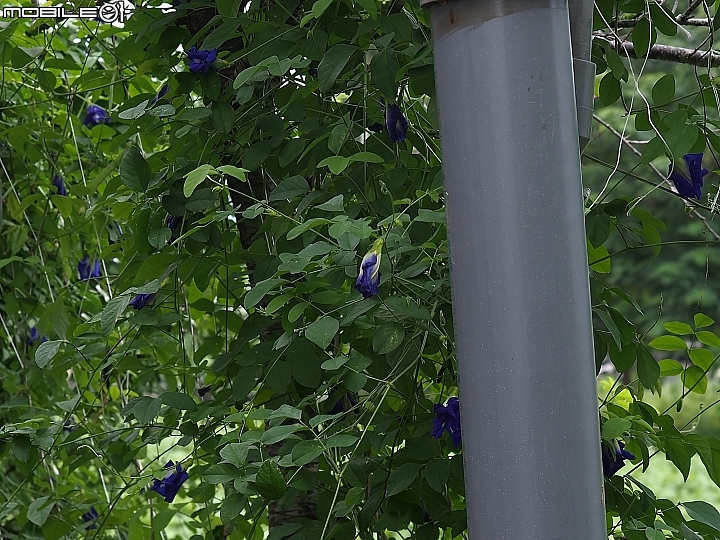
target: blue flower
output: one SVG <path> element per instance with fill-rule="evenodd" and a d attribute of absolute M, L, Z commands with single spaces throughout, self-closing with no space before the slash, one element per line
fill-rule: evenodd
<path fill-rule="evenodd" d="M 61 196 L 67 196 L 67 192 L 66 187 L 63 180 L 59 175 L 55 175 L 52 180 L 52 185 L 57 188 L 57 194 Z"/>
<path fill-rule="evenodd" d="M 166 502 L 171 503 L 175 497 L 182 484 L 189 478 L 189 474 L 185 471 L 179 463 L 175 466 L 174 461 L 169 461 L 165 466 L 166 469 L 175 467 L 175 472 L 169 472 L 163 480 L 154 480 L 153 486 L 150 489 L 163 496 Z"/>
<path fill-rule="evenodd" d="M 685 154 L 683 157 L 684 162 L 677 159 L 674 163 L 671 162 L 669 170 L 669 177 L 673 182 L 680 196 L 687 199 L 692 198 L 700 200 L 702 195 L 701 189 L 703 186 L 703 177 L 710 172 L 706 169 L 702 168 L 703 153 L 696 154 Z"/>
<path fill-rule="evenodd" d="M 434 405 L 434 410 L 436 417 L 433 421 L 433 429 L 431 435 L 439 440 L 444 431 L 447 430 L 455 447 L 461 446 L 461 429 L 460 418 L 459 401 L 457 397 L 453 397 L 448 400 L 446 407 L 440 403 Z"/>
<path fill-rule="evenodd" d="M 139 310 L 143 308 L 155 298 L 155 293 L 149 294 L 140 294 L 136 295 L 134 299 L 129 303 L 134 309 Z"/>
<path fill-rule="evenodd" d="M 603 474 L 608 478 L 612 477 L 617 472 L 625 465 L 624 460 L 633 460 L 637 458 L 634 455 L 628 451 L 624 449 L 625 444 L 621 441 L 614 440 L 610 443 L 604 442 L 602 444 L 602 460 Z"/>
<path fill-rule="evenodd" d="M 89 277 L 92 278 L 101 278 L 102 276 L 100 261 L 96 259 L 94 262 L 92 270 Z"/>
<path fill-rule="evenodd" d="M 211 65 L 216 59 L 219 51 L 216 48 L 207 50 L 199 50 L 194 46 L 185 53 L 190 61 L 189 70 L 194 73 L 207 73 L 210 71 Z"/>
<path fill-rule="evenodd" d="M 155 103 L 161 99 L 170 92 L 170 87 L 167 83 L 163 85 L 159 91 L 156 96 L 155 95 L 151 101 L 150 100 L 149 106 L 153 106 Z"/>
<path fill-rule="evenodd" d="M 86 256 L 78 263 L 78 270 L 81 281 L 89 280 L 91 271 L 88 255 L 84 255 Z"/>
<path fill-rule="evenodd" d="M 90 510 L 82 515 L 83 522 L 91 522 L 91 525 L 86 528 L 88 529 L 97 529 L 98 525 L 94 522 L 100 517 L 97 511 L 93 505 Z"/>
<path fill-rule="evenodd" d="M 407 120 L 403 115 L 397 104 L 387 104 L 385 111 L 385 123 L 392 142 L 396 143 L 405 139 L 407 134 L 408 126 Z"/>
<path fill-rule="evenodd" d="M 92 127 L 96 126 L 102 123 L 109 123 L 110 119 L 105 110 L 97 105 L 90 105 L 87 109 L 87 113 L 82 125 Z"/>
<path fill-rule="evenodd" d="M 174 232 L 181 225 L 183 217 L 179 217 L 170 215 L 166 220 L 166 224 L 169 229 Z"/>
<path fill-rule="evenodd" d="M 381 252 L 383 240 L 379 239 L 373 245 L 368 253 L 363 257 L 358 277 L 355 284 L 355 288 L 361 293 L 365 299 L 377 294 L 381 276 L 380 271 Z"/>
<path fill-rule="evenodd" d="M 26 343 L 29 347 L 33 345 L 39 338 L 40 340 L 40 335 L 36 327 L 31 327 L 27 338 L 26 339 Z M 48 338 L 46 336 L 42 336 L 42 342 L 48 341 Z"/>

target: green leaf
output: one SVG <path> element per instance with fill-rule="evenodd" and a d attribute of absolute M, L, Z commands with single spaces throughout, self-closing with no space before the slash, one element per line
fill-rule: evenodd
<path fill-rule="evenodd" d="M 102 311 L 101 316 L 101 325 L 103 336 L 109 336 L 111 332 L 115 329 L 117 320 L 127 307 L 130 301 L 130 296 L 119 296 L 110 300 Z"/>
<path fill-rule="evenodd" d="M 231 105 L 227 103 L 221 102 L 213 105 L 212 110 L 211 119 L 216 130 L 217 130 L 221 133 L 229 133 L 235 125 L 235 111 Z"/>
<path fill-rule="evenodd" d="M 707 331 L 700 331 L 696 333 L 696 335 L 699 341 L 704 344 L 709 346 L 720 347 L 720 339 L 713 332 Z"/>
<path fill-rule="evenodd" d="M 399 65 L 396 53 L 391 47 L 386 47 L 384 50 L 374 56 L 370 63 L 371 78 L 374 85 L 391 101 L 395 101 L 397 93 L 396 75 L 399 69 Z"/>
<path fill-rule="evenodd" d="M 660 530 L 653 528 L 649 527 L 645 529 L 645 535 L 648 540 L 665 540 L 666 538 L 664 533 Z"/>
<path fill-rule="evenodd" d="M 652 388 L 657 381 L 660 375 L 660 366 L 649 351 L 642 344 L 638 348 L 637 366 L 638 376 L 642 385 L 646 388 Z"/>
<path fill-rule="evenodd" d="M 621 89 L 620 82 L 615 77 L 612 72 L 609 72 L 604 75 L 599 84 L 599 98 L 604 106 L 609 106 L 618 100 L 621 95 Z"/>
<path fill-rule="evenodd" d="M 288 232 L 286 236 L 287 240 L 292 240 L 297 237 L 301 235 L 307 231 L 318 226 L 330 223 L 330 220 L 323 218 L 312 218 L 307 220 L 301 224 L 295 227 Z"/>
<path fill-rule="evenodd" d="M 659 31 L 668 36 L 675 36 L 677 33 L 678 25 L 673 16 L 667 12 L 664 6 L 661 6 L 653 2 L 649 4 L 651 19 L 653 24 Z"/>
<path fill-rule="evenodd" d="M 214 29 L 205 39 L 200 49 L 205 50 L 217 48 L 226 42 L 234 35 L 241 22 L 241 18 L 235 18 L 223 17 L 223 21 L 221 25 Z"/>
<path fill-rule="evenodd" d="M 602 432 L 603 438 L 610 440 L 620 436 L 632 426 L 632 421 L 626 418 L 610 418 L 603 423 L 602 428 Z"/>
<path fill-rule="evenodd" d="M 258 494 L 267 500 L 275 500 L 280 498 L 286 493 L 286 484 L 277 464 L 270 460 L 266 460 L 260 467 L 256 475 L 255 484 Z"/>
<path fill-rule="evenodd" d="M 407 463 L 393 470 L 388 479 L 387 486 L 387 492 L 386 496 L 390 497 L 403 491 L 409 487 L 415 479 L 423 465 L 416 463 Z"/>
<path fill-rule="evenodd" d="M 693 365 L 686 368 L 685 370 L 681 375 L 681 379 L 685 388 L 699 394 L 704 394 L 707 390 L 708 382 L 703 369 L 697 366 Z"/>
<path fill-rule="evenodd" d="M 234 177 L 242 181 L 246 181 L 246 177 L 245 173 L 249 172 L 248 170 L 241 168 L 236 167 L 232 165 L 222 165 L 215 168 L 220 172 Z"/>
<path fill-rule="evenodd" d="M 311 11 L 312 17 L 316 18 L 320 18 L 327 9 L 333 0 L 317 0 L 313 5 Z M 305 24 L 301 21 L 301 25 Z"/>
<path fill-rule="evenodd" d="M 231 493 L 223 502 L 220 508 L 220 516 L 223 524 L 227 524 L 233 522 L 240 514 L 244 508 L 247 502 L 246 496 L 240 493 Z"/>
<path fill-rule="evenodd" d="M 138 192 L 145 192 L 149 183 L 153 171 L 143 157 L 139 149 L 135 146 L 131 146 L 125 153 L 122 158 L 120 165 L 120 176 L 122 183 L 132 190 Z"/>
<path fill-rule="evenodd" d="M 392 322 L 381 325 L 376 331 L 372 341 L 373 349 L 379 354 L 386 354 L 394 350 L 402 344 L 405 336 L 405 331 L 403 327 L 397 323 Z"/>
<path fill-rule="evenodd" d="M 286 280 L 279 278 L 272 278 L 265 280 L 258 283 L 249 291 L 245 294 L 244 305 L 245 309 L 249 309 L 257 305 L 267 293 L 279 285 L 286 282 Z"/>
<path fill-rule="evenodd" d="M 308 182 L 303 176 L 292 176 L 280 182 L 269 196 L 269 201 L 275 201 L 289 199 L 308 193 L 310 189 Z"/>
<path fill-rule="evenodd" d="M 225 446 L 220 450 L 220 455 L 226 462 L 230 463 L 239 469 L 241 469 L 245 466 L 250 446 L 250 442 L 244 442 L 240 443 L 232 443 Z"/>
<path fill-rule="evenodd" d="M 286 439 L 296 431 L 300 430 L 304 426 L 297 424 L 288 425 L 274 426 L 263 433 L 261 440 L 263 444 L 271 445 Z"/>
<path fill-rule="evenodd" d="M 682 373 L 684 368 L 680 363 L 675 360 L 669 359 L 665 359 L 658 362 L 661 370 L 660 373 L 661 376 L 673 376 L 678 375 Z"/>
<path fill-rule="evenodd" d="M 667 437 L 663 439 L 666 459 L 672 462 L 681 473 L 686 481 L 691 467 L 691 460 L 695 452 L 693 448 L 679 439 Z"/>
<path fill-rule="evenodd" d="M 162 403 L 178 410 L 197 410 L 197 405 L 193 398 L 187 394 L 179 392 L 165 392 L 160 396 Z"/>
<path fill-rule="evenodd" d="M 140 424 L 149 424 L 159 414 L 162 404 L 161 398 L 152 398 L 148 396 L 142 396 L 132 409 L 133 414 Z"/>
<path fill-rule="evenodd" d="M 689 502 L 680 503 L 686 510 L 691 518 L 712 528 L 719 532 L 720 532 L 720 514 L 716 508 L 707 502 L 701 501 L 695 501 Z"/>
<path fill-rule="evenodd" d="M 145 100 L 140 103 L 134 107 L 124 110 L 118 113 L 118 118 L 126 120 L 134 120 L 144 115 L 147 106 L 150 100 Z"/>
<path fill-rule="evenodd" d="M 203 479 L 212 484 L 220 484 L 230 482 L 242 476 L 240 472 L 234 465 L 227 463 L 223 463 L 209 467 L 203 474 Z"/>
<path fill-rule="evenodd" d="M 342 193 L 332 198 L 326 202 L 315 207 L 323 211 L 338 212 L 344 212 L 343 197 Z"/>
<path fill-rule="evenodd" d="M 315 321 L 306 328 L 304 334 L 307 339 L 314 343 L 322 349 L 326 349 L 333 339 L 339 329 L 339 322 L 338 320 L 328 316 L 324 316 Z"/>
<path fill-rule="evenodd" d="M 632 32 L 632 39 L 636 54 L 639 59 L 647 55 L 650 46 L 651 36 L 651 31 L 649 19 L 642 17 L 635 25 Z"/>
<path fill-rule="evenodd" d="M 63 341 L 46 341 L 48 342 L 41 343 L 35 353 L 35 361 L 38 367 L 42 369 L 48 365 L 57 353 Z"/>
<path fill-rule="evenodd" d="M 148 232 L 148 236 L 147 238 L 149 243 L 158 250 L 163 248 L 168 242 L 172 236 L 172 232 L 166 227 L 159 229 L 154 229 Z"/>
<path fill-rule="evenodd" d="M 332 46 L 324 55 L 318 66 L 318 74 L 319 88 L 321 92 L 325 92 L 329 91 L 344 68 L 357 48 L 347 44 L 341 43 Z M 331 0 L 318 0 L 313 7 L 313 13 L 315 13 L 315 7 L 322 2 L 329 4 Z"/>
<path fill-rule="evenodd" d="M 50 497 L 46 496 L 34 500 L 29 506 L 27 512 L 27 519 L 38 526 L 42 526 L 47 520 L 54 505 L 54 501 L 48 504 Z"/>
<path fill-rule="evenodd" d="M 334 370 L 338 369 L 344 365 L 349 359 L 345 356 L 340 356 L 327 360 L 321 364 L 321 369 L 326 370 Z"/>
<path fill-rule="evenodd" d="M 703 540 L 703 537 L 702 537 L 690 529 L 685 523 L 680 523 L 680 529 L 683 535 L 684 540 Z M 719 12 L 720 14 L 720 9 Z"/>
<path fill-rule="evenodd" d="M 694 333 L 693 329 L 688 324 L 680 322 L 668 322 L 663 325 L 665 329 L 669 332 L 680 335 L 690 335 Z"/>
<path fill-rule="evenodd" d="M 292 448 L 291 454 L 293 465 L 298 466 L 303 466 L 315 460 L 319 455 L 323 453 L 324 449 L 322 445 L 319 441 L 301 441 Z"/>
<path fill-rule="evenodd" d="M 186 179 L 183 188 L 183 193 L 185 197 L 190 197 L 197 186 L 205 180 L 210 173 L 217 172 L 214 167 L 208 164 L 203 164 L 185 175 Z"/>
<path fill-rule="evenodd" d="M 425 478 L 431 488 L 440 493 L 444 494 L 447 483 L 450 477 L 450 464 L 448 460 L 444 459 L 432 459 L 427 464 L 425 468 Z"/>
<path fill-rule="evenodd" d="M 635 363 L 637 356 L 637 346 L 633 343 L 624 343 L 621 351 L 614 340 L 608 340 L 608 350 L 610 357 L 618 372 L 623 373 L 629 370 Z"/>
<path fill-rule="evenodd" d="M 358 438 L 352 435 L 336 434 L 331 437 L 325 441 L 325 445 L 329 448 L 339 448 L 350 447 L 354 445 L 358 440 Z"/>
<path fill-rule="evenodd" d="M 680 337 L 667 335 L 665 336 L 661 336 L 652 340 L 649 344 L 649 346 L 657 350 L 670 351 L 683 351 L 687 350 L 687 345 Z"/>
<path fill-rule="evenodd" d="M 714 355 L 706 349 L 694 349 L 689 352 L 689 357 L 695 365 L 707 371 L 713 363 L 715 359 Z"/>
<path fill-rule="evenodd" d="M 653 87 L 652 94 L 653 101 L 656 106 L 662 106 L 671 102 L 675 96 L 675 77 L 671 74 L 666 74 L 657 81 Z"/>
<path fill-rule="evenodd" d="M 328 166 L 333 174 L 339 174 L 346 169 L 350 163 L 350 159 L 346 157 L 340 156 L 331 156 L 324 159 L 318 163 L 318 167 Z"/>
<path fill-rule="evenodd" d="M 703 313 L 698 313 L 694 315 L 694 323 L 696 328 L 700 328 L 710 326 L 716 321 Z"/>

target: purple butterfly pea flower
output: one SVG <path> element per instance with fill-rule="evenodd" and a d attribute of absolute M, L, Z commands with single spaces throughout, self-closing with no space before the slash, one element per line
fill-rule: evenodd
<path fill-rule="evenodd" d="M 89 278 L 100 278 L 102 277 L 101 266 L 100 261 L 96 259 L 94 262 Z"/>
<path fill-rule="evenodd" d="M 170 92 L 170 88 L 169 84 L 165 83 L 161 88 L 158 93 L 154 96 L 149 105 L 152 106 Z"/>
<path fill-rule="evenodd" d="M 363 258 L 361 263 L 358 277 L 355 284 L 355 288 L 361 293 L 365 299 L 377 294 L 381 276 L 380 271 L 380 267 L 382 244 L 382 239 L 378 239 L 373 245 L 369 252 Z"/>
<path fill-rule="evenodd" d="M 627 450 L 624 449 L 625 445 L 622 441 L 613 440 L 611 443 L 603 442 L 602 445 L 602 460 L 603 474 L 608 478 L 612 477 L 617 472 L 625 465 L 624 461 L 637 459 L 634 455 Z"/>
<path fill-rule="evenodd" d="M 154 293 L 149 294 L 139 294 L 135 296 L 135 298 L 128 304 L 136 310 L 139 310 L 146 306 L 147 304 L 152 302 L 155 297 Z"/>
<path fill-rule="evenodd" d="M 52 181 L 52 185 L 57 188 L 57 195 L 63 196 L 67 196 L 67 192 L 66 187 L 62 178 L 58 175 L 54 175 Z"/>
<path fill-rule="evenodd" d="M 679 160 L 670 164 L 669 173 L 669 177 L 673 182 L 680 196 L 687 199 L 694 198 L 700 200 L 702 195 L 703 177 L 710 172 L 702 167 L 703 153 L 697 153 L 695 154 L 685 154 L 683 157 L 684 163 Z M 683 167 L 687 171 L 682 171 Z"/>
<path fill-rule="evenodd" d="M 84 255 L 86 256 L 78 263 L 78 270 L 81 282 L 82 281 L 90 279 L 91 269 L 88 255 Z"/>
<path fill-rule="evenodd" d="M 87 113 L 82 125 L 93 127 L 103 123 L 109 123 L 110 119 L 106 111 L 102 108 L 96 105 L 90 105 L 87 109 Z"/>
<path fill-rule="evenodd" d="M 41 338 L 39 332 L 36 327 L 31 327 L 29 333 L 28 337 L 26 339 L 26 343 L 29 347 L 33 346 L 36 341 Z M 45 342 L 49 339 L 45 336 L 42 336 L 41 342 Z"/>
<path fill-rule="evenodd" d="M 91 525 L 88 526 L 87 529 L 97 529 L 98 527 L 96 521 L 99 517 L 97 510 L 92 506 L 90 510 L 82 515 L 83 522 L 91 522 Z"/>
<path fill-rule="evenodd" d="M 406 138 L 408 127 L 408 123 L 397 104 L 387 104 L 385 112 L 385 123 L 392 142 L 396 143 L 400 142 Z"/>
<path fill-rule="evenodd" d="M 459 401 L 457 397 L 451 397 L 445 406 L 440 403 L 434 405 L 434 410 L 436 417 L 433 421 L 433 429 L 431 435 L 439 440 L 445 430 L 449 433 L 454 446 L 457 447 L 461 445 L 461 431 L 460 416 Z"/>
<path fill-rule="evenodd" d="M 182 224 L 182 217 L 179 217 L 170 215 L 166 220 L 166 226 L 173 232 L 175 232 L 178 227 Z"/>
<path fill-rule="evenodd" d="M 189 70 L 194 73 L 207 73 L 211 70 L 211 65 L 217 58 L 218 52 L 217 48 L 206 50 L 199 50 L 194 46 L 185 53 L 190 61 Z"/>
<path fill-rule="evenodd" d="M 173 461 L 169 461 L 165 466 L 166 470 L 175 467 L 175 471 L 167 474 L 163 480 L 154 480 L 153 485 L 150 489 L 163 496 L 166 502 L 171 503 L 174 499 L 183 483 L 189 478 L 189 474 L 184 470 L 181 464 L 175 465 Z"/>

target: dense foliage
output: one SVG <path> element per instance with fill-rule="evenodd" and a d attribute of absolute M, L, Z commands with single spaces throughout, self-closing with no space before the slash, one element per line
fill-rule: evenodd
<path fill-rule="evenodd" d="M 3 77 L 0 89 L 0 172 L 2 180 L 0 236 L 0 539 L 120 538 L 261 539 L 372 539 L 394 534 L 426 540 L 467 538 L 455 352 L 429 15 L 414 2 L 334 1 L 195 0 L 136 6 L 124 25 L 75 20 L 3 20 L 0 25 Z M 593 59 L 598 65 L 599 114 L 624 133 L 619 99 L 634 122 L 633 138 L 653 135 L 640 153 L 585 199 L 597 366 L 612 375 L 599 400 L 608 478 L 605 488 L 609 535 L 630 540 L 720 538 L 720 512 L 700 500 L 677 505 L 628 475 L 614 456 L 647 469 L 654 454 L 663 454 L 687 477 L 692 456 L 698 453 L 711 479 L 720 486 L 720 440 L 678 426 L 670 413 L 682 403 L 659 410 L 648 403 L 664 377 L 681 376 L 686 392 L 705 393 L 720 341 L 713 331 L 716 306 L 664 325 L 667 334 L 646 340 L 651 324 L 638 303 L 613 281 L 611 264 L 639 248 L 658 255 L 666 234 L 665 220 L 684 214 L 671 180 L 647 198 L 627 181 L 645 181 L 649 163 L 665 169 L 669 159 L 705 152 L 704 167 L 720 168 L 710 157 L 718 138 L 716 83 L 709 68 L 695 68 L 697 86 L 677 94 L 673 74 L 658 79 L 646 104 L 634 83 L 642 71 L 610 42 L 627 34 L 641 57 L 659 39 L 677 34 L 687 5 L 629 0 L 597 0 Z M 619 143 L 612 133 L 603 132 L 588 148 L 585 163 L 610 165 Z M 705 176 L 701 201 L 686 199 L 687 209 L 706 217 L 715 209 L 716 175 Z M 691 241 L 718 241 L 699 216 Z M 703 5 L 710 25 L 693 33 L 713 36 L 715 6 Z M 652 208 L 654 199 L 674 203 Z"/>

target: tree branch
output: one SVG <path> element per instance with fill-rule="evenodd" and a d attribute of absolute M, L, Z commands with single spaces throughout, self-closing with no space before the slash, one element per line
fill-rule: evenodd
<path fill-rule="evenodd" d="M 703 67 L 720 67 L 720 53 L 713 51 L 704 51 L 678 47 L 674 47 L 662 45 L 653 45 L 649 50 L 647 56 L 648 59 L 658 60 L 693 65 Z M 604 34 L 594 34 L 595 37 L 600 37 L 605 40 L 614 48 L 629 58 L 638 58 L 633 43 L 626 41 L 621 41 L 612 36 Z"/>

